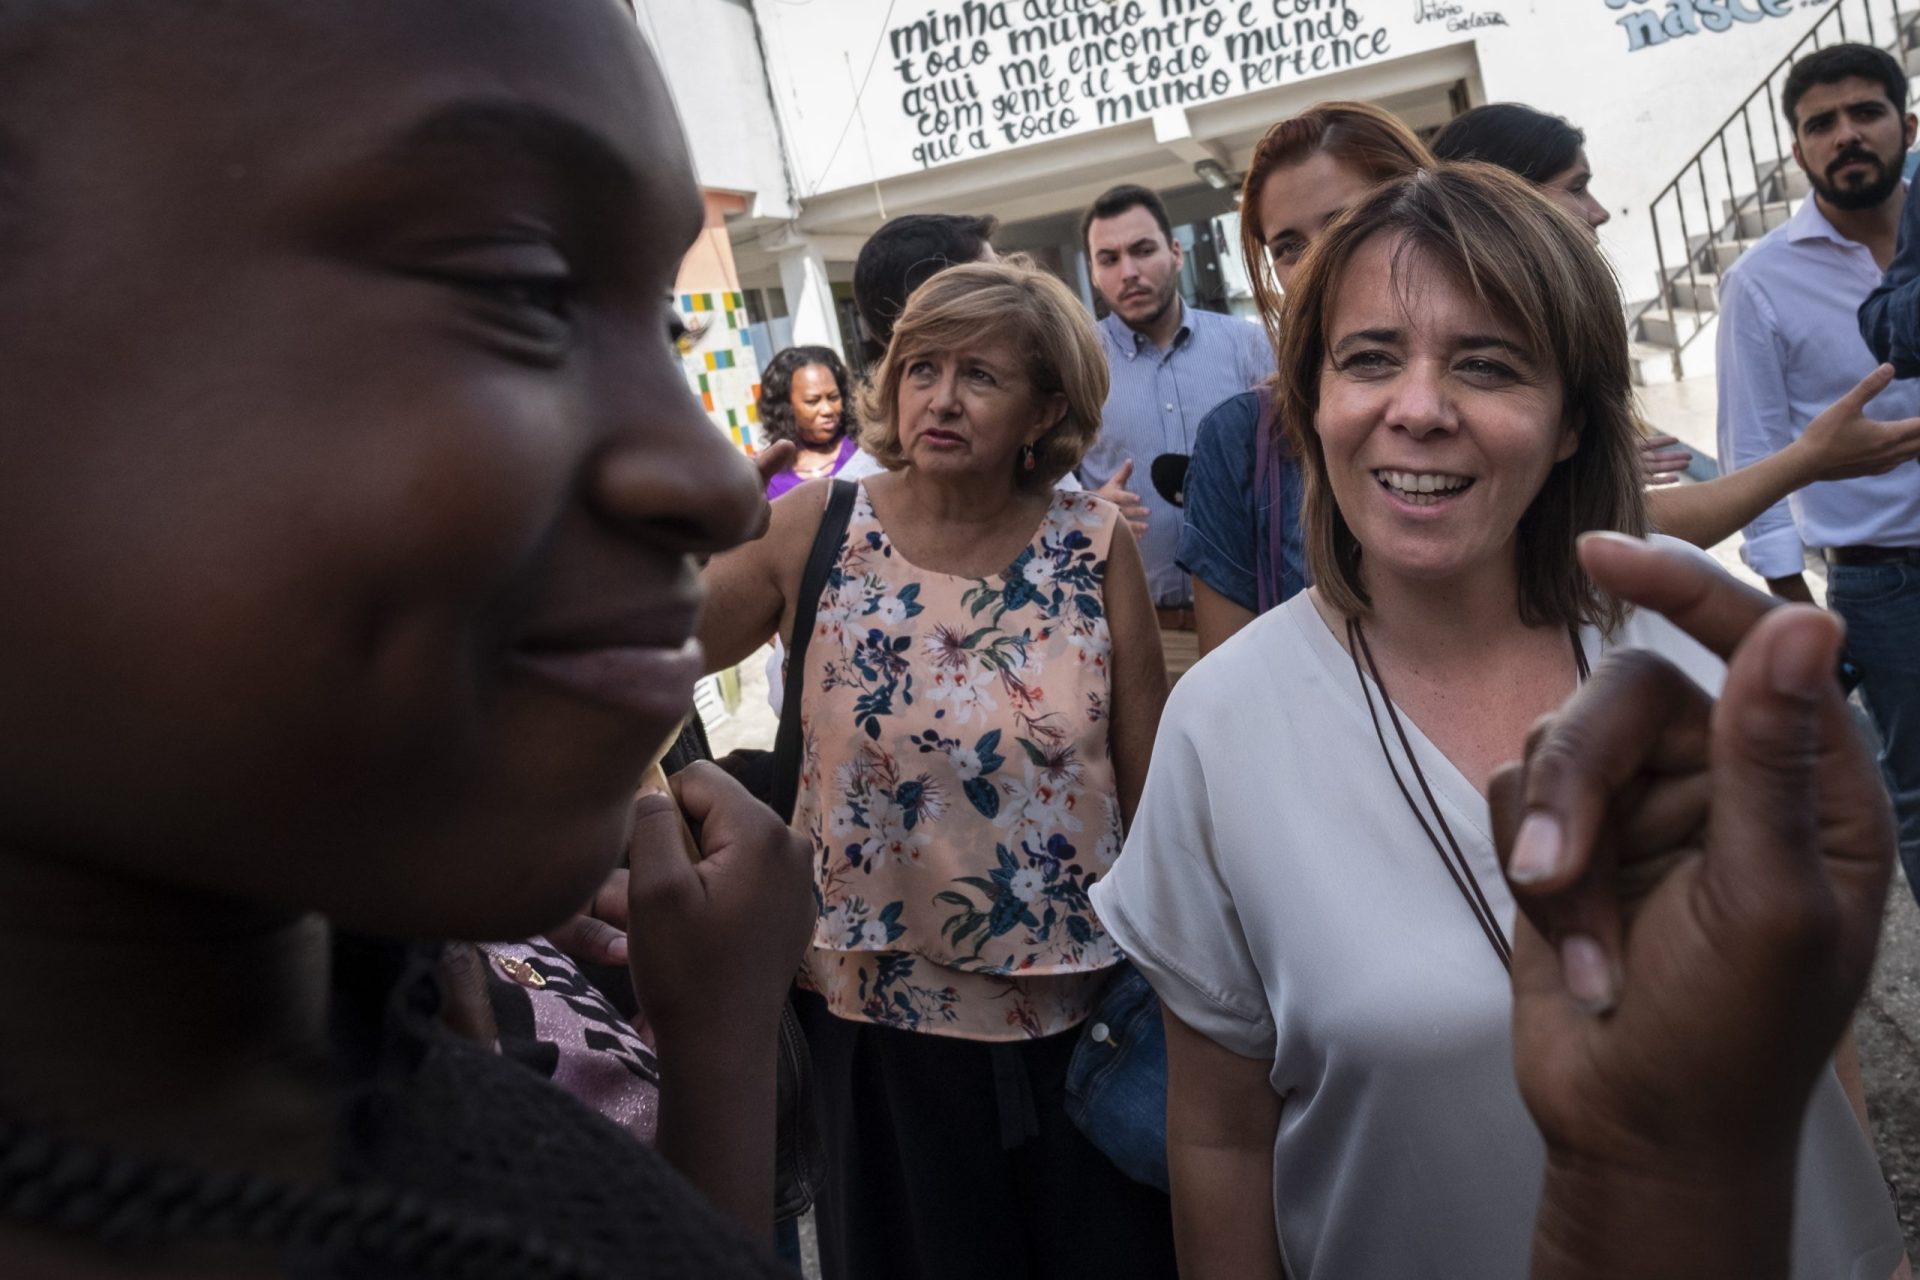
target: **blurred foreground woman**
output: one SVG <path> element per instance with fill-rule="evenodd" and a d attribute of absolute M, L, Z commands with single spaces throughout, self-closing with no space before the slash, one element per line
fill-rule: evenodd
<path fill-rule="evenodd" d="M 744 792 L 709 770 L 690 771 L 675 800 L 635 790 L 686 714 L 698 674 L 696 561 L 756 533 L 767 507 L 753 473 L 695 405 L 664 336 L 662 305 L 702 211 L 665 84 L 621 0 L 350 0 L 0 5 L 0 598 L 0 944 L 32 968 L 0 986 L 0 1275 L 11 1277 L 773 1277 L 781 1268 L 669 1166 L 739 1187 L 743 1215 L 771 1207 L 775 1023 L 810 916 L 803 852 Z M 558 924 L 631 860 L 632 977 L 662 1055 L 659 1154 L 514 1062 L 444 1026 L 437 939 L 521 939 Z M 689 861 L 682 810 L 705 861 Z"/>

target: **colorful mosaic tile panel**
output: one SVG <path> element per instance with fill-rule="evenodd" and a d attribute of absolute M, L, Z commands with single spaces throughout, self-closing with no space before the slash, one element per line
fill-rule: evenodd
<path fill-rule="evenodd" d="M 688 293 L 677 295 L 673 301 L 689 319 L 690 327 L 704 330 L 694 350 L 683 357 L 689 383 L 711 420 L 745 452 L 754 453 L 762 443 L 757 402 L 760 391 L 758 357 L 752 349 L 750 322 L 742 295 L 734 292 Z"/>

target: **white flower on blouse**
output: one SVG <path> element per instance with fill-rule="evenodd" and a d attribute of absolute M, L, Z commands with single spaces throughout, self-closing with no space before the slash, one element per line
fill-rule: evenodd
<path fill-rule="evenodd" d="M 1041 897 L 1045 888 L 1044 877 L 1040 871 L 1032 868 L 1027 868 L 1015 872 L 1010 881 L 1009 887 L 1011 892 L 1023 902 L 1032 903 Z"/>
<path fill-rule="evenodd" d="M 1095 619 L 1089 631 L 1084 634 L 1076 632 L 1068 637 L 1074 651 L 1077 664 L 1083 667 L 1092 667 L 1097 670 L 1107 668 L 1111 653 L 1111 640 L 1109 627 L 1105 618 Z"/>
<path fill-rule="evenodd" d="M 1023 570 L 1023 577 L 1033 587 L 1043 590 L 1051 586 L 1056 575 L 1056 565 L 1051 558 L 1036 556 L 1028 560 Z"/>
<path fill-rule="evenodd" d="M 955 722 L 962 725 L 970 723 L 976 711 L 988 716 L 999 707 L 990 692 L 991 675 L 976 664 L 969 664 L 968 668 L 957 670 L 941 670 L 934 673 L 926 692 L 929 701 L 938 704 L 946 704 L 951 708 Z"/>
<path fill-rule="evenodd" d="M 886 925 L 878 921 L 872 921 L 865 924 L 858 932 L 857 942 L 862 947 L 872 949 L 885 949 L 889 944 L 888 930 Z"/>
<path fill-rule="evenodd" d="M 824 914 L 821 920 L 821 930 L 834 946 L 847 947 L 858 941 L 862 931 L 861 923 L 853 918 L 853 907 L 851 902 L 843 901 L 836 904 Z"/>
<path fill-rule="evenodd" d="M 1051 772 L 1038 772 L 1030 762 L 1024 766 L 1024 778 L 1002 783 L 1005 799 L 996 822 L 1020 832 L 1032 829 L 1043 838 L 1055 832 L 1079 832 L 1084 826 L 1074 814 L 1078 799 L 1071 782 L 1078 780 L 1059 777 Z"/>
<path fill-rule="evenodd" d="M 883 792 L 877 792 L 869 798 L 867 829 L 875 833 L 883 833 L 890 830 L 904 829 L 904 813 L 890 795 Z"/>
<path fill-rule="evenodd" d="M 921 859 L 921 851 L 930 841 L 930 836 L 923 830 L 908 831 L 903 825 L 895 823 L 884 827 L 867 845 L 873 862 L 903 866 L 918 865 Z"/>
<path fill-rule="evenodd" d="M 1048 522 L 1050 527 L 1073 527 L 1090 528 L 1104 523 L 1105 518 L 1101 513 L 1101 501 L 1088 494 L 1061 495 Z"/>
<path fill-rule="evenodd" d="M 877 617 L 882 624 L 888 627 L 896 627 L 906 622 L 908 616 L 907 605 L 896 596 L 889 595 L 881 598 L 877 603 Z"/>
<path fill-rule="evenodd" d="M 947 752 L 951 767 L 962 782 L 970 781 L 981 776 L 982 764 L 978 752 L 970 748 L 961 747 L 951 749 Z"/>
<path fill-rule="evenodd" d="M 842 601 L 840 596 L 834 595 L 820 608 L 816 616 L 816 636 L 837 645 L 844 645 L 848 632 L 854 618 L 854 609 Z"/>
<path fill-rule="evenodd" d="M 830 839 L 837 842 L 843 842 L 854 837 L 863 829 L 861 824 L 856 821 L 851 806 L 835 806 L 827 818 L 827 832 Z"/>

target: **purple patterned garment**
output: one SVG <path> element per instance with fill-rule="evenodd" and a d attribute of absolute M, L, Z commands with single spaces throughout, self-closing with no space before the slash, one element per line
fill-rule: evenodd
<path fill-rule="evenodd" d="M 642 1017 L 629 1021 L 566 956 L 541 937 L 518 943 L 480 945 L 485 956 L 490 999 L 498 1026 L 501 1052 L 535 1071 L 650 1146 L 654 1143 L 658 1121 L 659 1067 Z"/>

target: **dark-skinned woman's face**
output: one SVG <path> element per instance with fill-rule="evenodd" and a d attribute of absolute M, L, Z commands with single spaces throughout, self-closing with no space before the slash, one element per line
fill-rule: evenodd
<path fill-rule="evenodd" d="M 26 79 L 0 86 L 0 158 L 21 180 L 0 185 L 0 603 L 0 845 L 402 933 L 487 937 L 531 932 L 577 906 L 623 854 L 633 785 L 688 707 L 697 670 L 695 558 L 748 537 L 764 509 L 751 468 L 699 412 L 663 338 L 662 302 L 702 213 L 666 88 L 619 0 L 262 0 L 244 5 L 103 4 L 46 44 Z"/>
<path fill-rule="evenodd" d="M 843 398 L 839 384 L 831 369 L 823 365 L 804 365 L 793 373 L 790 400 L 798 443 L 805 447 L 818 449 L 834 445 L 842 436 Z"/>

